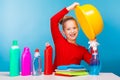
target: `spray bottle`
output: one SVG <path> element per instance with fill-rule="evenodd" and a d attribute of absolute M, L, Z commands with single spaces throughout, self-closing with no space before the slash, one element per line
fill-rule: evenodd
<path fill-rule="evenodd" d="M 16 76 L 20 75 L 20 50 L 18 44 L 19 43 L 15 40 L 14 39 L 12 46 L 10 50 L 10 76 Z"/>
<path fill-rule="evenodd" d="M 39 49 L 36 49 L 35 52 L 33 62 L 33 73 L 31 73 L 35 76 L 41 75 L 42 73 L 42 66 L 41 59 L 39 51 Z"/>
<path fill-rule="evenodd" d="M 21 75 L 24 76 L 31 75 L 31 54 L 28 47 L 25 47 L 23 53 L 22 52 L 21 63 Z"/>
<path fill-rule="evenodd" d="M 89 74 L 92 75 L 99 75 L 101 67 L 99 56 L 97 46 L 100 44 L 96 41 L 89 41 L 89 45 L 90 43 L 92 57 L 90 63 L 90 67 Z"/>
<path fill-rule="evenodd" d="M 48 43 L 46 43 L 46 48 L 44 52 L 44 74 L 47 75 L 51 75 L 53 71 L 52 64 L 52 52 L 53 54 L 52 46 Z"/>

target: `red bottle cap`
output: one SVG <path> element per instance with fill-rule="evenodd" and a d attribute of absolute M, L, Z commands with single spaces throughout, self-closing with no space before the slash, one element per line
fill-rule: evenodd
<path fill-rule="evenodd" d="M 39 52 L 39 51 L 38 47 L 35 51 L 35 52 Z"/>

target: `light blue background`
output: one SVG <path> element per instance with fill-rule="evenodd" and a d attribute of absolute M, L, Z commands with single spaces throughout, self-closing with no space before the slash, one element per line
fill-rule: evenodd
<path fill-rule="evenodd" d="M 90 4 L 94 5 L 100 12 L 102 16 L 104 23 L 104 28 L 101 34 L 97 37 L 98 41 L 100 44 L 99 48 L 98 46 L 101 61 L 102 63 L 102 68 L 101 72 L 112 72 L 120 76 L 120 46 L 119 48 L 120 42 L 120 8 L 119 10 L 120 4 L 120 0 L 0 0 L 0 71 L 9 71 L 9 50 L 13 40 L 15 39 L 18 40 L 21 51 L 22 52 L 24 47 L 27 46 L 30 48 L 32 56 L 34 54 L 34 50 L 39 47 L 42 58 L 42 62 L 43 64 L 44 56 L 45 42 L 50 42 L 53 47 L 55 47 L 54 46 L 51 35 L 50 28 L 50 18 L 57 12 L 66 6 L 68 6 L 74 2 L 79 2 L 81 5 L 89 3 Z M 79 35 L 77 41 L 77 43 L 86 47 L 87 49 L 88 47 L 88 43 L 87 45 L 88 40 L 82 32 L 82 30 L 80 30 Z M 75 17 L 74 12 L 75 11 L 72 11 L 68 14 Z"/>

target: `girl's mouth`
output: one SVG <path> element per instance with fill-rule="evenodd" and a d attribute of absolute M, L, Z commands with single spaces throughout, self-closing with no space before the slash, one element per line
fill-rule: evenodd
<path fill-rule="evenodd" d="M 71 36 L 72 37 L 73 37 L 77 34 L 74 33 L 69 35 Z"/>

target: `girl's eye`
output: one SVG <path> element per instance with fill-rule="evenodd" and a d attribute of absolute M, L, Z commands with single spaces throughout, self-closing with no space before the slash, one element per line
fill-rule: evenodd
<path fill-rule="evenodd" d="M 73 29 L 76 29 L 76 27 L 73 27 Z"/>
<path fill-rule="evenodd" d="M 70 30 L 70 28 L 67 28 L 67 30 Z"/>

